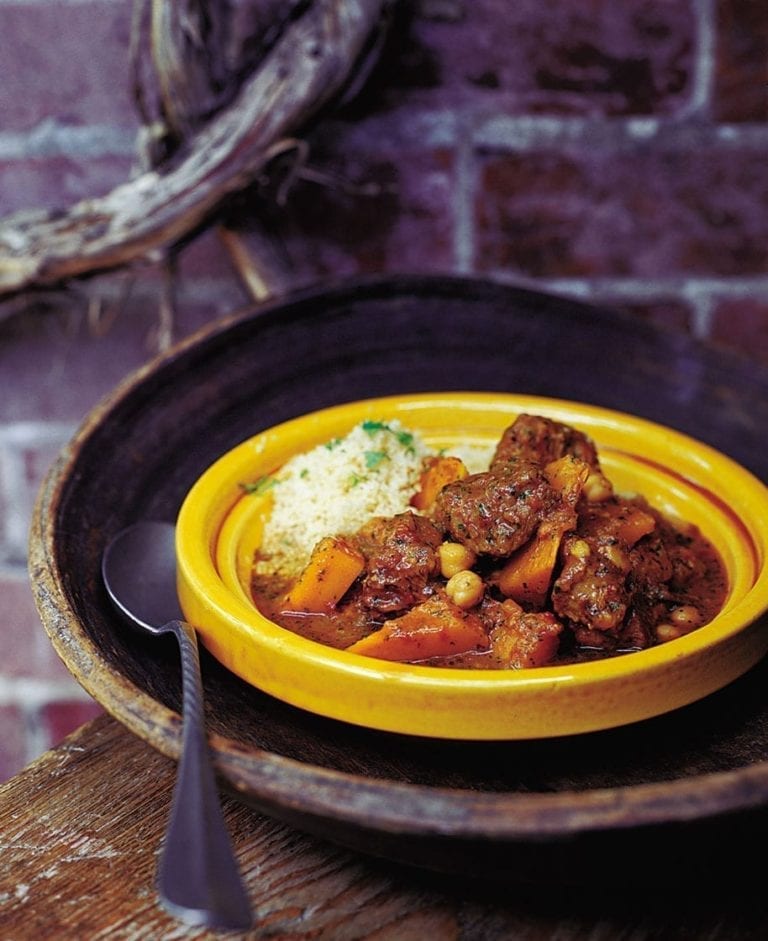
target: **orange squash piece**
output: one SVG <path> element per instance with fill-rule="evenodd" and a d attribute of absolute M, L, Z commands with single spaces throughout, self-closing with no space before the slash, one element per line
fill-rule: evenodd
<path fill-rule="evenodd" d="M 460 458 L 453 456 L 439 456 L 428 459 L 420 478 L 419 489 L 411 499 L 410 503 L 414 508 L 423 512 L 429 509 L 434 503 L 440 491 L 448 484 L 464 478 L 468 475 L 468 470 Z"/>
<path fill-rule="evenodd" d="M 497 584 L 503 594 L 519 603 L 528 603 L 537 607 L 543 606 L 547 597 L 563 533 L 562 531 L 553 530 L 538 534 L 524 546 L 516 552 L 497 574 Z"/>
<path fill-rule="evenodd" d="M 563 506 L 554 510 L 550 517 L 542 522 L 536 535 L 515 553 L 497 574 L 497 585 L 504 595 L 520 603 L 527 603 L 541 608 L 546 600 L 563 535 L 576 525 L 575 507 L 590 472 L 589 466 L 584 462 L 568 454 L 546 465 L 545 473 L 550 484 L 560 496 Z"/>
<path fill-rule="evenodd" d="M 622 519 L 618 528 L 617 535 L 630 546 L 633 546 L 639 539 L 653 531 L 656 525 L 656 521 L 652 514 L 638 508 L 628 512 Z"/>
<path fill-rule="evenodd" d="M 574 507 L 590 474 L 590 468 L 587 463 L 570 455 L 565 455 L 545 465 L 544 472 L 550 485 L 562 498 L 568 506 Z"/>
<path fill-rule="evenodd" d="M 412 662 L 464 653 L 473 650 L 485 650 L 489 648 L 490 640 L 477 615 L 464 611 L 444 597 L 437 595 L 411 609 L 401 616 L 387 622 L 384 626 L 348 647 L 349 652 L 391 661 Z"/>
<path fill-rule="evenodd" d="M 306 613 L 323 613 L 334 607 L 364 569 L 365 561 L 363 555 L 347 541 L 339 536 L 322 538 L 314 548 L 308 563 L 287 595 L 283 603 L 282 610 L 287 612 Z"/>
<path fill-rule="evenodd" d="M 561 624 L 551 612 L 525 612 L 513 601 L 508 599 L 501 606 L 505 616 L 491 633 L 491 648 L 493 657 L 505 668 L 518 669 L 544 666 L 551 662 L 557 653 L 559 646 L 559 640 L 563 629 Z"/>

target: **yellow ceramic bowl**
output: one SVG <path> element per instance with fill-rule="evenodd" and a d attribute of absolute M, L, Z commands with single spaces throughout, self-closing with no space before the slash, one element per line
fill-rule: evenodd
<path fill-rule="evenodd" d="M 747 471 L 714 449 L 667 428 L 621 413 L 587 405 L 530 396 L 476 393 L 449 393 L 381 398 L 334 407 L 281 424 L 242 443 L 215 462 L 192 487 L 179 513 L 177 528 L 178 586 L 181 607 L 212 654 L 231 671 L 267 693 L 314 713 L 375 729 L 451 739 L 524 739 L 565 735 L 609 728 L 659 715 L 706 696 L 743 674 L 768 651 L 768 623 L 761 617 L 768 607 L 768 489 Z M 544 415 L 580 428 L 596 441 L 604 468 L 620 492 L 639 492 L 664 513 L 695 523 L 719 550 L 728 573 L 729 587 L 723 610 L 713 622 L 679 639 L 636 653 L 587 663 L 520 670 L 465 670 L 392 663 L 336 650 L 295 635 L 263 617 L 248 597 L 250 565 L 268 506 L 267 499 L 244 493 L 241 484 L 274 471 L 294 454 L 346 433 L 362 420 L 399 420 L 434 446 L 450 446 L 457 442 L 493 443 L 521 411 Z"/>

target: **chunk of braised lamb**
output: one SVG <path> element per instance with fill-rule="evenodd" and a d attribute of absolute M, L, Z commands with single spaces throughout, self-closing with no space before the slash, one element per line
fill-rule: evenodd
<path fill-rule="evenodd" d="M 593 442 L 583 433 L 565 424 L 544 417 L 526 414 L 520 414 L 504 432 L 497 446 L 491 465 L 491 470 L 497 465 L 520 459 L 539 464 L 546 464 L 563 456 L 569 454 L 583 461 L 595 470 L 599 469 L 598 455 Z"/>
<path fill-rule="evenodd" d="M 690 539 L 686 534 L 673 528 L 670 524 L 666 522 L 663 531 L 672 566 L 672 574 L 670 580 L 670 585 L 673 589 L 681 590 L 687 587 L 692 580 L 702 578 L 706 573 L 706 563 L 703 558 L 692 549 Z"/>
<path fill-rule="evenodd" d="M 547 480 L 541 468 L 530 462 L 520 460 L 497 466 L 497 470 L 473 474 L 445 486 L 437 497 L 433 517 L 437 525 L 451 536 L 453 540 L 466 546 L 477 554 L 500 558 L 506 557 L 529 540 L 543 519 L 558 503 L 558 496 Z"/>
<path fill-rule="evenodd" d="M 563 626 L 551 612 L 528 612 L 509 598 L 503 602 L 487 597 L 481 605 L 479 613 L 490 639 L 492 658 L 503 668 L 517 669 L 543 666 L 551 662 L 558 652 Z"/>
<path fill-rule="evenodd" d="M 428 587 L 429 580 L 439 572 L 438 548 L 442 540 L 442 534 L 429 519 L 408 511 L 391 517 L 377 517 L 368 522 L 356 535 L 356 542 L 366 561 L 365 570 L 357 587 L 356 596 L 360 603 L 370 610 L 388 614 L 406 609 L 428 597 L 431 591 Z"/>
<path fill-rule="evenodd" d="M 665 618 L 668 612 L 667 606 L 660 602 L 636 596 L 633 605 L 617 640 L 619 649 L 624 650 L 644 649 L 655 644 L 657 640 L 655 628 L 659 621 Z"/>
<path fill-rule="evenodd" d="M 552 596 L 556 612 L 571 619 L 575 639 L 580 645 L 612 650 L 642 649 L 656 642 L 656 625 L 667 617 L 675 602 L 675 589 L 685 583 L 698 569 L 699 562 L 691 552 L 684 534 L 680 534 L 659 514 L 641 501 L 628 501 L 614 498 L 604 503 L 582 507 L 577 533 L 564 543 L 563 568 Z"/>
<path fill-rule="evenodd" d="M 575 625 L 572 630 L 574 642 L 578 647 L 598 650 L 605 654 L 625 652 L 646 648 L 655 642 L 653 634 L 645 622 L 631 610 L 624 623 L 618 626 L 616 630 L 609 633 L 583 626 Z"/>
<path fill-rule="evenodd" d="M 619 631 L 631 598 L 627 582 L 630 564 L 628 554 L 614 537 L 597 532 L 585 535 L 580 531 L 564 537 L 561 553 L 562 569 L 554 583 L 551 596 L 553 609 L 558 616 L 571 622 L 578 642 L 583 643 L 578 634 L 586 629 L 590 634 L 589 646 L 601 646 L 605 639 L 601 636 Z"/>
<path fill-rule="evenodd" d="M 691 549 L 690 537 L 684 532 L 678 530 L 657 513 L 658 522 L 655 531 L 637 542 L 629 551 L 632 570 L 631 581 L 635 593 L 653 603 L 659 601 L 674 605 L 678 593 L 682 591 L 694 580 L 703 578 L 706 574 L 706 562 Z"/>
<path fill-rule="evenodd" d="M 668 545 L 661 532 L 658 531 L 645 537 L 628 550 L 631 567 L 631 576 L 630 581 L 633 591 L 638 597 L 647 599 L 650 603 L 670 598 L 669 583 L 674 575 L 674 565 L 668 549 Z"/>

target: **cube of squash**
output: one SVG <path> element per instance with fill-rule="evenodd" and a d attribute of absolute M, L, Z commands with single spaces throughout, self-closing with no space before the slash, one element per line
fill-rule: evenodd
<path fill-rule="evenodd" d="M 499 571 L 496 577 L 498 586 L 502 593 L 520 603 L 528 603 L 540 608 L 544 605 L 549 591 L 563 532 L 552 530 L 539 533 L 513 555 Z"/>
<path fill-rule="evenodd" d="M 452 456 L 439 456 L 427 459 L 421 475 L 419 489 L 411 499 L 410 503 L 414 508 L 423 512 L 429 510 L 434 503 L 440 491 L 448 484 L 468 476 L 468 470 L 460 458 Z"/>
<path fill-rule="evenodd" d="M 436 595 L 411 609 L 401 616 L 387 622 L 382 627 L 348 647 L 347 651 L 390 661 L 411 662 L 454 655 L 476 650 L 486 650 L 489 646 L 489 638 L 479 618 L 473 612 L 466 612 L 442 596 Z"/>
<path fill-rule="evenodd" d="M 536 607 L 543 607 L 549 592 L 560 545 L 564 534 L 575 527 L 577 520 L 575 508 L 590 472 L 589 465 L 569 454 L 546 465 L 545 473 L 550 484 L 560 497 L 561 502 L 540 525 L 536 535 L 527 543 L 513 554 L 497 575 L 497 584 L 504 595 L 520 603 L 528 603 Z"/>
<path fill-rule="evenodd" d="M 287 612 L 306 613 L 323 613 L 335 607 L 364 569 L 365 563 L 364 557 L 350 542 L 339 536 L 322 538 L 314 548 L 308 563 L 287 595 L 281 609 Z"/>
<path fill-rule="evenodd" d="M 583 461 L 567 453 L 566 455 L 547 464 L 544 470 L 549 483 L 558 493 L 566 504 L 571 507 L 575 506 L 583 490 L 585 484 L 590 474 L 590 466 Z"/>
<path fill-rule="evenodd" d="M 617 532 L 620 539 L 632 546 L 641 538 L 655 530 L 656 520 L 652 514 L 640 508 L 633 508 L 622 516 Z"/>

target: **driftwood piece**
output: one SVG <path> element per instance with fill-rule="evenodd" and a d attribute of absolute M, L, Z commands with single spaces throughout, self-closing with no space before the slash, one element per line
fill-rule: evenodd
<path fill-rule="evenodd" d="M 206 49 L 191 10 L 200 3 L 175 4 L 177 20 L 162 18 L 169 1 L 153 0 L 148 11 L 155 41 L 162 45 L 167 59 L 158 66 L 159 85 L 156 101 L 145 103 L 145 118 L 158 115 L 167 154 L 155 152 L 147 162 L 149 168 L 104 196 L 78 201 L 64 212 L 25 211 L 0 220 L 0 297 L 28 288 L 53 286 L 73 278 L 117 268 L 155 255 L 199 227 L 225 198 L 247 186 L 296 131 L 343 89 L 381 20 L 388 0 L 310 0 L 283 6 L 291 12 L 251 73 L 242 78 L 243 54 L 232 56 L 232 70 L 225 74 L 209 70 L 209 64 L 223 46 L 218 35 Z M 180 59 L 195 52 L 191 81 L 182 79 Z M 221 100 L 232 99 L 210 117 L 218 85 Z M 203 96 L 200 89 L 207 81 L 209 91 Z"/>

